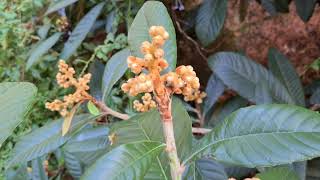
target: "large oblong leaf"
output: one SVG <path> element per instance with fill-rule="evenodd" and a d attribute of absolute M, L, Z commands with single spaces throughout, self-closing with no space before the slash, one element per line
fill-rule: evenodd
<path fill-rule="evenodd" d="M 63 119 L 56 120 L 51 122 L 44 126 L 22 137 L 15 146 L 13 151 L 12 156 L 7 166 L 9 167 L 16 164 L 29 161 L 35 158 L 40 157 L 45 154 L 53 151 L 70 139 L 75 132 L 82 127 L 87 123 L 97 117 L 86 114 L 74 117 L 71 127 L 70 133 L 65 136 L 61 136 L 61 130 Z"/>
<path fill-rule="evenodd" d="M 271 48 L 270 50 L 269 48 L 268 59 L 268 63 L 270 70 L 285 86 L 290 94 L 291 97 L 295 100 L 296 104 L 301 106 L 305 106 L 305 100 L 304 93 L 300 79 L 294 68 L 290 62 L 287 57 L 280 53 L 277 49 L 273 48 Z"/>
<path fill-rule="evenodd" d="M 165 52 L 165 58 L 169 64 L 168 70 L 173 71 L 176 66 L 177 52 L 176 39 L 175 30 L 173 24 L 165 6 L 161 2 L 153 1 L 147 1 L 141 8 L 133 21 L 128 33 L 128 41 L 131 51 L 134 56 L 142 57 L 140 50 L 141 43 L 145 41 L 151 41 L 149 34 L 149 28 L 152 26 L 159 25 L 164 27 L 169 34 L 169 38 L 166 42 L 163 48 Z"/>
<path fill-rule="evenodd" d="M 196 19 L 196 34 L 199 39 L 204 46 L 207 46 L 215 40 L 223 26 L 227 8 L 227 0 L 205 0 L 202 4 L 198 11 Z"/>
<path fill-rule="evenodd" d="M 273 76 L 267 69 L 242 55 L 236 53 L 228 52 L 221 52 L 209 57 L 209 66 L 215 73 L 223 82 L 224 84 L 238 92 L 241 96 L 246 98 L 250 101 L 254 102 L 257 104 L 271 102 L 294 104 L 295 103 L 286 88 L 282 85 L 280 81 Z"/>
<path fill-rule="evenodd" d="M 53 34 L 52 36 L 40 43 L 39 44 L 34 50 L 32 50 L 31 54 L 27 61 L 26 68 L 27 70 L 33 65 L 38 62 L 42 55 L 43 55 L 48 52 L 48 50 L 56 44 L 59 39 L 61 35 L 62 34 L 58 32 L 58 33 Z"/>
<path fill-rule="evenodd" d="M 80 21 L 72 32 L 68 40 L 64 45 L 64 47 L 61 53 L 60 58 L 65 60 L 69 59 L 72 55 L 77 49 L 85 38 L 94 24 L 105 4 L 106 3 L 102 2 L 97 5 L 88 12 Z"/>
<path fill-rule="evenodd" d="M 1 123 L 0 128 L 0 147 L 3 142 L 10 136 L 13 131 L 23 120 L 24 116 L 27 112 L 32 104 L 37 92 L 37 88 L 33 84 L 25 82 L 18 83 L 12 82 L 8 82 L 4 83 L 0 83 L 0 123 Z"/>
<path fill-rule="evenodd" d="M 199 154 L 209 154 L 215 159 L 219 161 L 247 167 L 260 167 L 273 166 L 292 163 L 292 162 L 301 161 L 314 158 L 320 156 L 320 114 L 301 107 L 290 105 L 270 104 L 268 105 L 260 105 L 243 108 L 233 113 L 211 132 L 201 139 L 194 152 L 189 159 Z"/>
<path fill-rule="evenodd" d="M 127 48 L 120 51 L 111 57 L 111 58 L 107 63 L 105 67 L 103 75 L 102 84 L 103 100 L 106 100 L 106 98 L 109 94 L 112 89 L 113 85 L 122 77 L 128 68 L 127 62 L 127 58 L 130 54 L 130 50 Z"/>
<path fill-rule="evenodd" d="M 100 158 L 99 160 L 86 170 L 85 174 L 80 178 L 83 180 L 98 180 L 111 179 L 109 180 L 122 179 L 124 180 L 129 179 L 142 179 L 147 172 L 151 165 L 153 161 L 155 161 L 157 156 L 164 150 L 165 144 L 157 142 L 141 142 L 139 143 L 125 144 L 118 147 L 114 149 Z"/>
<path fill-rule="evenodd" d="M 78 1 L 79 0 L 59 0 L 54 2 L 49 6 L 49 7 L 46 12 L 45 15 L 47 15 L 58 10 L 62 8 L 64 8 Z"/>

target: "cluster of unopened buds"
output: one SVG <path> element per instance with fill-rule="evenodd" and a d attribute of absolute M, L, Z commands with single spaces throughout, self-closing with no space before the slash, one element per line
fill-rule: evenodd
<path fill-rule="evenodd" d="M 155 86 L 158 86 L 159 83 L 164 85 L 166 91 L 172 94 L 182 94 L 185 101 L 194 101 L 197 103 L 202 103 L 202 99 L 207 95 L 203 92 L 200 92 L 199 88 L 200 88 L 199 78 L 197 77 L 195 72 L 191 66 L 180 66 L 176 68 L 175 72 L 171 72 L 161 75 L 160 76 L 160 72 L 167 68 L 168 64 L 164 57 L 164 50 L 161 48 L 169 37 L 169 35 L 162 26 L 152 26 L 149 31 L 149 33 L 152 39 L 151 43 L 147 41 L 143 42 L 141 46 L 141 51 L 144 55 L 144 59 L 132 56 L 129 56 L 127 60 L 128 66 L 133 73 L 137 74 L 137 76 L 128 80 L 128 81 L 121 86 L 122 90 L 132 96 L 136 96 L 141 93 L 148 93 L 156 91 Z M 143 110 L 144 111 L 149 108 L 145 108 L 142 104 L 137 101 L 135 103 L 135 108 L 139 111 Z M 144 73 L 144 68 L 148 74 Z"/>
<path fill-rule="evenodd" d="M 63 117 L 67 116 L 70 110 L 73 107 L 77 104 L 86 100 L 91 100 L 94 98 L 87 92 L 89 88 L 88 82 L 89 83 L 91 78 L 91 74 L 90 73 L 86 74 L 78 79 L 74 78 L 75 72 L 74 68 L 70 67 L 62 60 L 60 60 L 59 63 L 58 68 L 59 66 L 59 72 L 56 76 L 57 82 L 60 87 L 66 88 L 73 87 L 75 88 L 75 93 L 64 96 L 63 100 L 61 100 L 57 99 L 50 103 L 48 102 L 45 104 L 47 109 L 51 110 L 52 111 L 58 111 Z"/>
<path fill-rule="evenodd" d="M 142 103 L 138 100 L 136 100 L 133 102 L 134 104 L 133 108 L 140 112 L 145 112 L 150 110 L 151 109 L 156 107 L 156 103 L 153 99 L 152 101 L 152 97 L 150 93 L 145 93 L 143 97 L 142 95 Z"/>

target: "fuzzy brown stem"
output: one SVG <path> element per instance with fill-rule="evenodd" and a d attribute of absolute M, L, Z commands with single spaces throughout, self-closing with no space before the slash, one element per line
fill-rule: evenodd
<path fill-rule="evenodd" d="M 160 97 L 156 97 L 156 100 L 158 104 L 158 109 L 160 113 L 162 123 L 163 127 L 164 136 L 166 144 L 166 152 L 169 159 L 171 174 L 172 179 L 175 180 L 181 180 L 182 176 L 183 169 L 181 166 L 177 151 L 174 134 L 173 123 L 173 121 L 171 111 L 171 99 L 170 97 L 165 95 L 165 96 Z"/>
<path fill-rule="evenodd" d="M 93 100 L 95 101 L 93 101 L 96 106 L 103 112 L 107 115 L 111 115 L 120 119 L 125 120 L 129 119 L 129 116 L 127 114 L 123 114 L 113 110 L 105 105 L 105 104 L 99 101 Z"/>

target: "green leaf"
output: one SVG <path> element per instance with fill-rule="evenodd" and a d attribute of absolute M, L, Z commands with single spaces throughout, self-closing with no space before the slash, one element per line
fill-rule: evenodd
<path fill-rule="evenodd" d="M 12 153 L 12 156 L 7 165 L 9 167 L 16 164 L 29 161 L 35 158 L 40 157 L 47 153 L 51 152 L 55 150 L 62 145 L 73 136 L 75 132 L 81 128 L 87 123 L 97 118 L 87 114 L 75 116 L 72 122 L 71 129 L 70 133 L 64 136 L 61 135 L 61 130 L 63 119 L 56 120 L 51 122 L 44 126 L 26 135 L 21 137 L 21 138 L 15 146 Z"/>
<path fill-rule="evenodd" d="M 189 180 L 210 180 L 208 179 L 217 180 L 227 180 L 228 178 L 227 173 L 226 175 L 225 169 L 223 165 L 217 162 L 210 159 L 201 159 L 194 162 L 187 168 L 185 177 L 182 179 Z"/>
<path fill-rule="evenodd" d="M 297 105 L 301 106 L 305 106 L 305 100 L 304 93 L 300 79 L 294 68 L 290 62 L 287 57 L 280 53 L 277 49 L 273 48 L 271 48 L 270 50 L 269 48 L 268 59 L 268 64 L 271 72 L 284 84 L 288 91 L 290 95 L 295 101 Z"/>
<path fill-rule="evenodd" d="M 110 129 L 110 134 L 115 136 L 115 140 L 113 143 L 113 148 L 119 145 L 133 142 L 149 140 L 154 141 L 160 141 L 164 142 L 162 125 L 158 111 L 153 110 L 148 112 L 136 115 L 129 120 L 113 124 Z M 192 143 L 191 120 L 183 105 L 177 98 L 173 98 L 172 107 L 172 111 L 174 126 L 175 138 L 177 147 L 178 155 L 181 160 L 185 158 L 190 152 Z M 168 164 L 165 153 L 158 160 L 159 171 L 158 174 L 162 174 L 162 178 L 167 179 L 164 170 L 169 167 L 166 167 Z"/>
<path fill-rule="evenodd" d="M 5 174 L 6 176 L 6 180 L 32 180 L 31 174 L 27 171 L 27 164 L 25 163 L 23 164 L 22 164 L 17 168 L 11 168 L 7 170 L 6 170 Z"/>
<path fill-rule="evenodd" d="M 317 0 L 307 0 L 309 1 L 301 0 L 294 0 L 294 1 L 296 5 L 296 7 L 295 5 L 298 14 L 303 21 L 306 22 L 309 20 L 313 13 Z"/>
<path fill-rule="evenodd" d="M 71 138 L 63 147 L 63 149 L 69 152 L 74 153 L 82 152 L 86 153 L 92 151 L 96 151 L 102 149 L 106 149 L 108 144 L 109 144 L 108 140 L 108 136 L 109 130 L 107 127 L 103 127 L 94 128 L 90 128 L 82 130 L 82 131 Z"/>
<path fill-rule="evenodd" d="M 142 179 L 147 172 L 151 165 L 153 161 L 155 161 L 157 156 L 164 150 L 165 144 L 157 142 L 141 142 L 139 143 L 125 144 L 118 147 L 114 149 L 110 152 L 100 158 L 99 160 L 86 170 L 85 174 L 83 175 L 81 179 L 86 180 L 103 180 L 107 178 L 111 180 L 118 179 Z"/>
<path fill-rule="evenodd" d="M 65 44 L 60 56 L 61 59 L 68 60 L 81 44 L 83 40 L 84 40 L 97 19 L 105 4 L 105 3 L 102 2 L 97 5 L 88 12 L 80 21 L 72 32 L 68 40 Z"/>
<path fill-rule="evenodd" d="M 102 87 L 103 96 L 102 98 L 103 100 L 107 100 L 106 99 L 110 93 L 114 85 L 124 74 L 128 68 L 127 62 L 127 58 L 130 54 L 129 48 L 128 50 L 127 48 L 120 51 L 111 57 L 111 58 L 107 63 L 105 67 L 104 74 L 103 72 Z"/>
<path fill-rule="evenodd" d="M 165 52 L 165 58 L 168 62 L 169 66 L 167 70 L 172 71 L 176 68 L 177 55 L 176 36 L 174 27 L 170 17 L 165 6 L 161 2 L 153 1 L 147 1 L 138 12 L 135 18 L 132 23 L 128 33 L 128 42 L 130 47 L 131 53 L 135 56 L 139 57 L 143 57 L 140 51 L 140 47 L 142 42 L 147 41 L 151 41 L 149 34 L 149 28 L 156 25 L 159 26 L 163 26 L 169 34 L 169 38 L 166 42 L 163 48 Z"/>
<path fill-rule="evenodd" d="M 272 105 L 260 105 L 243 108 L 233 113 L 225 119 L 225 121 L 215 128 L 201 140 L 194 150 L 192 154 L 188 159 L 192 159 L 194 156 L 208 154 L 218 161 L 248 167 L 260 167 L 273 166 L 311 159 L 320 156 L 320 144 L 318 143 L 320 139 L 320 114 L 301 107 L 289 105 L 270 104 Z"/>
<path fill-rule="evenodd" d="M 232 98 L 221 107 L 219 107 L 215 108 L 215 110 L 209 120 L 208 125 L 211 127 L 213 127 L 220 123 L 223 123 L 224 120 L 228 115 L 242 107 L 244 107 L 248 105 L 248 102 L 244 99 L 241 97 L 237 96 Z"/>
<path fill-rule="evenodd" d="M 274 179 L 281 180 L 300 180 L 295 172 L 289 169 L 284 167 L 279 167 L 281 168 L 272 168 L 269 170 L 265 172 L 258 174 L 257 175 L 258 178 L 260 178 L 260 180 L 270 180 Z"/>
<path fill-rule="evenodd" d="M 91 114 L 96 116 L 100 114 L 100 110 L 94 105 L 92 101 L 90 101 L 87 103 L 87 107 L 90 113 Z"/>
<path fill-rule="evenodd" d="M 204 107 L 204 114 L 207 114 L 209 111 L 211 109 L 218 99 L 223 93 L 225 89 L 225 85 L 223 83 L 216 75 L 212 74 L 209 79 L 207 85 L 206 90 L 207 96 L 205 99 L 203 109 Z"/>
<path fill-rule="evenodd" d="M 0 83 L 0 121 L 1 125 L 0 130 L 0 145 L 12 134 L 14 130 L 24 119 L 25 115 L 30 108 L 35 97 L 37 92 L 37 88 L 33 84 L 25 82 L 18 82 L 20 83 L 12 82 L 6 82 L 4 83 Z"/>
<path fill-rule="evenodd" d="M 58 32 L 57 32 L 50 37 L 43 41 L 39 43 L 39 45 L 32 50 L 31 54 L 28 59 L 27 62 L 26 66 L 26 70 L 29 70 L 31 66 L 32 66 L 37 63 L 38 63 L 41 57 L 42 56 L 46 53 L 47 53 L 49 49 L 53 47 L 57 42 L 62 34 Z"/>
<path fill-rule="evenodd" d="M 90 82 L 90 94 L 97 100 L 101 101 L 102 99 L 102 91 L 101 87 L 102 81 L 103 76 L 100 75 L 103 74 L 105 68 L 104 64 L 97 60 L 95 60 L 90 66 L 89 71 L 92 75 Z"/>
<path fill-rule="evenodd" d="M 101 126 L 103 127 L 93 128 L 88 128 L 83 130 L 71 138 L 63 147 L 63 151 L 67 153 L 68 153 L 68 158 L 70 158 L 70 160 L 75 159 L 81 163 L 84 166 L 90 165 L 95 162 L 97 158 L 98 158 L 106 153 L 106 150 L 109 144 L 108 137 L 109 130 L 107 127 Z"/>
<path fill-rule="evenodd" d="M 57 1 L 53 1 L 53 2 L 49 7 L 46 12 L 45 15 L 47 15 L 58 10 L 66 7 L 78 1 L 79 0 L 59 0 Z"/>
<path fill-rule="evenodd" d="M 205 46 L 207 46 L 213 42 L 219 34 L 222 28 L 223 27 L 227 9 L 227 0 L 205 0 L 201 5 L 199 9 L 196 17 L 196 21 L 195 28 L 196 34 L 201 43 Z"/>
<path fill-rule="evenodd" d="M 76 179 L 79 179 L 83 173 L 83 168 L 81 163 L 79 159 L 71 153 L 67 151 L 63 151 L 64 158 L 65 164 L 66 167 L 71 176 Z"/>
<path fill-rule="evenodd" d="M 228 52 L 221 52 L 209 57 L 209 66 L 222 81 L 226 85 L 230 88 L 236 91 L 243 97 L 257 104 L 262 103 L 270 102 L 270 97 L 272 102 L 284 103 L 293 104 L 295 103 L 287 90 L 281 82 L 273 76 L 273 74 L 268 71 L 262 65 L 258 64 L 242 55 L 236 53 Z"/>

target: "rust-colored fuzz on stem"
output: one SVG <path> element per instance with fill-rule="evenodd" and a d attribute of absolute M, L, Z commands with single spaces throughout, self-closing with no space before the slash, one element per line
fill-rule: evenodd
<path fill-rule="evenodd" d="M 150 97 L 149 93 L 153 93 L 153 98 L 155 101 L 162 120 L 164 134 L 166 145 L 166 151 L 169 159 L 172 179 L 177 180 L 181 179 L 183 170 L 181 166 L 177 151 L 174 134 L 173 121 L 171 111 L 171 102 L 172 94 L 182 94 L 185 101 L 194 101 L 197 103 L 202 103 L 202 99 L 207 95 L 203 92 L 199 92 L 200 85 L 199 80 L 191 66 L 181 66 L 177 67 L 175 72 L 171 72 L 161 75 L 161 72 L 168 67 L 168 63 L 164 58 L 164 50 L 161 48 L 169 37 L 168 31 L 167 33 L 163 26 L 152 26 L 149 31 L 152 41 L 151 43 L 147 41 L 143 42 L 141 46 L 141 51 L 144 55 L 144 59 L 132 56 L 129 56 L 127 60 L 128 66 L 137 76 L 128 80 L 128 81 L 121 86 L 122 90 L 132 96 L 136 96 L 141 93 L 147 93 L 143 98 L 143 104 L 138 101 L 134 102 L 134 107 L 141 112 L 147 111 L 154 106 L 154 102 Z M 147 70 L 142 72 L 143 69 Z M 143 72 L 148 72 L 147 74 Z"/>

